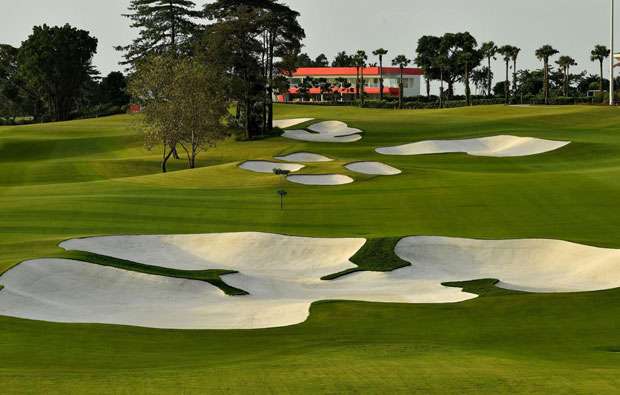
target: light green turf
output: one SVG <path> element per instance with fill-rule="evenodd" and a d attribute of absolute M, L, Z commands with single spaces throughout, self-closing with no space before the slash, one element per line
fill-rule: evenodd
<path fill-rule="evenodd" d="M 249 142 L 228 141 L 199 159 L 200 169 L 159 174 L 159 152 L 146 152 L 133 134 L 129 115 L 57 124 L 0 127 L 0 273 L 22 260 L 59 253 L 58 243 L 68 238 L 112 234 L 168 234 L 251 230 L 324 237 L 400 237 L 408 235 L 435 235 L 487 238 L 546 237 L 620 249 L 620 110 L 588 107 L 536 107 L 532 108 L 482 107 L 436 111 L 401 111 L 280 105 L 276 109 L 277 118 L 315 117 L 319 120 L 338 119 L 365 131 L 362 141 L 349 144 L 307 143 L 278 138 Z M 329 392 L 333 393 L 454 392 L 605 393 L 620 388 L 620 344 L 620 290 L 568 295 L 507 294 L 448 305 L 390 305 L 359 303 L 321 303 L 314 306 L 309 322 L 294 327 L 251 331 L 166 331 L 96 325 L 69 325 L 0 318 L 0 381 L 5 392 L 86 393 L 202 393 Z M 373 148 L 422 140 L 477 137 L 504 134 L 574 141 L 556 152 L 521 158 L 487 158 L 453 154 L 395 158 L 376 154 Z M 309 151 L 333 157 L 335 162 L 310 164 L 299 173 L 342 173 L 357 179 L 353 184 L 335 187 L 313 187 L 287 183 L 285 210 L 279 211 L 278 177 L 237 169 L 238 162 L 297 151 Z M 356 160 L 378 160 L 403 170 L 401 175 L 387 177 L 359 175 L 340 166 Z M 174 161 L 170 169 L 181 170 L 186 162 Z M 486 284 L 464 284 L 471 289 L 483 289 Z"/>

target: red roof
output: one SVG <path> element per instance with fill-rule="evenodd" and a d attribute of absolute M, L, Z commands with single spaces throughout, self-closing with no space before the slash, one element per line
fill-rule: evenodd
<path fill-rule="evenodd" d="M 346 93 L 355 94 L 357 90 L 353 87 L 347 90 L 340 88 L 332 88 L 332 92 L 337 91 L 341 93 Z M 399 92 L 399 88 L 384 88 L 384 93 L 389 94 L 393 96 L 398 96 Z M 364 88 L 364 92 L 368 94 L 380 94 L 380 88 Z M 310 88 L 308 93 L 313 94 L 322 94 L 320 88 Z M 300 89 L 296 88 L 290 88 L 288 93 L 294 94 L 298 94 Z"/>
<path fill-rule="evenodd" d="M 318 76 L 316 75 L 325 76 L 348 75 L 356 75 L 357 71 L 356 67 L 309 67 L 307 68 L 300 68 L 293 72 L 293 76 Z M 418 68 L 404 68 L 402 72 L 406 75 L 424 75 L 423 71 Z M 379 75 L 380 73 L 379 67 L 367 67 L 363 69 L 365 75 Z M 400 67 L 383 67 L 383 74 L 400 74 Z"/>

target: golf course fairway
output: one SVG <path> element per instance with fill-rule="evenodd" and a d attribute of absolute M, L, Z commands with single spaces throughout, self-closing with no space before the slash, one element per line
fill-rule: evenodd
<path fill-rule="evenodd" d="M 390 246 L 390 251 L 368 251 L 358 265 L 364 270 L 391 270 L 380 265 L 398 240 L 411 236 L 433 236 L 484 240 L 551 239 L 603 248 L 620 249 L 620 110 L 613 108 L 583 106 L 515 107 L 495 106 L 440 110 L 381 110 L 346 107 L 275 105 L 276 119 L 295 119 L 292 129 L 304 129 L 312 123 L 340 121 L 364 138 L 340 144 L 275 137 L 247 142 L 231 138 L 197 157 L 197 169 L 187 170 L 186 159 L 170 161 L 168 174 L 160 174 L 160 150 L 147 151 L 131 127 L 133 116 L 125 115 L 81 121 L 0 128 L 0 275 L 27 260 L 62 257 L 61 243 L 70 239 L 114 235 L 176 235 L 237 232 L 261 232 L 304 237 L 368 239 L 371 245 Z M 175 330 L 99 324 L 54 323 L 0 316 L 0 386 L 2 393 L 86 393 L 90 394 L 177 393 L 449 393 L 615 393 L 620 387 L 620 289 L 571 293 L 531 293 L 494 287 L 497 279 L 455 279 L 443 284 L 481 297 L 456 303 L 421 304 L 320 301 L 313 303 L 306 321 L 291 326 L 245 330 Z M 538 155 L 511 157 L 474 156 L 463 153 L 403 156 L 380 155 L 375 149 L 432 140 L 473 139 L 508 135 L 571 143 Z M 307 162 L 295 175 L 344 175 L 356 181 L 345 185 L 320 186 L 296 184 L 275 175 L 238 168 L 245 161 L 270 161 L 299 152 L 312 153 L 332 159 L 328 162 Z M 398 176 L 364 174 L 346 169 L 345 164 L 378 161 L 401 171 Z M 288 192 L 281 211 L 277 190 L 282 186 Z"/>

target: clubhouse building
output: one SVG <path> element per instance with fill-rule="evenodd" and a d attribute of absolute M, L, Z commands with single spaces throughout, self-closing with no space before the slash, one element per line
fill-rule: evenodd
<path fill-rule="evenodd" d="M 325 95 L 318 86 L 312 87 L 302 96 L 299 91 L 299 87 L 305 77 L 312 77 L 315 82 L 323 78 L 333 86 L 332 91 L 343 93 L 343 100 L 352 100 L 355 96 L 357 67 L 319 67 L 317 68 L 298 68 L 289 78 L 289 92 L 278 96 L 276 100 L 280 102 L 303 101 L 326 101 Z M 404 68 L 403 73 L 403 97 L 420 96 L 422 70 L 418 68 Z M 364 86 L 363 90 L 369 99 L 378 99 L 380 94 L 380 67 L 365 67 L 364 72 Z M 383 67 L 384 90 L 384 96 L 399 97 L 400 67 Z M 350 85 L 348 89 L 340 88 L 338 81 L 342 81 L 345 78 Z"/>

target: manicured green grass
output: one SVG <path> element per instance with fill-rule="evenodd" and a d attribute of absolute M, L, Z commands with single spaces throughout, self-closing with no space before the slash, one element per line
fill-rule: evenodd
<path fill-rule="evenodd" d="M 446 282 L 441 284 L 448 287 L 462 288 L 463 292 L 475 294 L 481 297 L 515 295 L 523 294 L 524 292 L 500 288 L 495 285 L 500 281 L 496 279 L 478 279 L 478 280 L 458 282 Z"/>
<path fill-rule="evenodd" d="M 65 123 L 0 128 L 0 273 L 21 261 L 60 254 L 58 243 L 69 238 L 115 234 L 157 234 L 259 231 L 317 237 L 358 237 L 393 240 L 413 234 L 482 238 L 552 238 L 605 247 L 620 248 L 620 142 L 618 109 L 586 107 L 482 107 L 434 111 L 401 111 L 280 105 L 276 109 L 277 118 L 315 117 L 319 120 L 337 119 L 364 130 L 362 141 L 349 144 L 308 143 L 276 138 L 245 142 L 228 140 L 199 158 L 200 169 L 186 170 L 185 160 L 171 162 L 171 174 L 159 174 L 159 152 L 147 152 L 129 127 L 132 118 L 126 115 Z M 56 324 L 0 317 L 0 382 L 5 393 L 373 393 L 450 392 L 473 393 L 614 393 L 620 386 L 620 353 L 619 291 L 544 295 L 495 290 L 490 280 L 463 283 L 456 279 L 450 284 L 486 296 L 458 304 L 414 305 L 331 302 L 315 303 L 308 321 L 291 327 L 248 331 L 174 331 L 100 325 Z M 547 154 L 518 158 L 485 158 L 454 154 L 407 157 L 381 156 L 374 148 L 423 140 L 477 137 L 504 134 L 573 141 L 569 146 Z M 288 183 L 285 211 L 279 211 L 278 177 L 239 170 L 238 162 L 305 150 L 330 156 L 335 162 L 309 164 L 301 173 L 340 173 L 354 177 L 356 183 L 335 187 L 312 187 Z M 347 171 L 341 164 L 361 160 L 381 161 L 404 171 L 396 177 L 365 176 Z M 356 263 L 361 266 L 389 262 L 381 250 Z"/>
<path fill-rule="evenodd" d="M 395 254 L 394 249 L 400 238 L 380 238 L 376 239 L 368 239 L 361 249 L 354 255 L 350 259 L 351 262 L 357 265 L 357 267 L 322 277 L 322 280 L 332 280 L 343 276 L 349 274 L 360 271 L 371 271 L 386 272 L 396 270 L 405 267 L 410 266 L 410 263 L 400 258 Z"/>
<path fill-rule="evenodd" d="M 159 266 L 148 265 L 84 251 L 75 251 L 69 250 L 54 255 L 53 258 L 59 258 L 68 259 L 121 269 L 136 272 L 170 277 L 203 281 L 215 286 L 230 296 L 248 295 L 248 292 L 231 286 L 227 284 L 222 280 L 221 276 L 238 273 L 237 271 L 227 270 L 202 270 L 194 271 L 173 269 Z"/>

